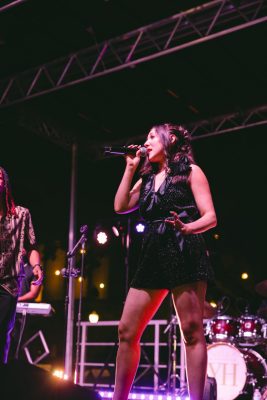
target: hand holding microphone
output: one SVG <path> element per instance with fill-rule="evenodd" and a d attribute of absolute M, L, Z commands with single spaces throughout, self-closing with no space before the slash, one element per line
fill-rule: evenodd
<path fill-rule="evenodd" d="M 104 149 L 104 155 L 126 155 L 144 157 L 146 156 L 147 150 L 144 146 L 136 145 L 132 145 L 128 146 L 105 146 Z M 139 151 L 139 154 L 136 153 Z"/>

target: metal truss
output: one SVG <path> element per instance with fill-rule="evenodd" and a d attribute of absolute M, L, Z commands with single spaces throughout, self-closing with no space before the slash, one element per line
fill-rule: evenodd
<path fill-rule="evenodd" d="M 57 122 L 53 121 L 49 118 L 39 114 L 36 110 L 33 111 L 25 107 L 19 110 L 15 123 L 20 127 L 24 128 L 29 131 L 34 133 L 38 136 L 44 137 L 53 143 L 62 147 L 71 150 L 72 144 L 77 142 L 76 136 L 72 133 L 65 127 L 60 126 Z"/>
<path fill-rule="evenodd" d="M 77 143 L 80 151 L 88 156 L 91 161 L 101 160 L 110 156 L 104 155 L 104 147 L 107 145 L 123 145 L 133 143 L 141 144 L 145 141 L 146 134 L 129 137 L 107 143 L 105 142 L 82 139 L 82 143 L 75 134 L 61 126 L 55 121 L 23 107 L 17 117 L 17 122 L 18 126 L 22 127 L 38 135 L 46 138 L 63 148 L 70 150 L 73 143 Z M 192 140 L 198 140 L 217 135 L 240 131 L 245 129 L 267 125 L 267 104 L 249 110 L 226 114 L 212 118 L 190 123 L 182 123 L 188 129 L 192 136 Z"/>
<path fill-rule="evenodd" d="M 209 137 L 227 133 L 239 131 L 245 129 L 256 127 L 263 125 L 267 125 L 267 104 L 251 109 L 245 111 L 241 110 L 239 112 L 231 113 L 219 116 L 209 119 L 188 123 L 183 123 L 183 126 L 187 128 L 189 131 L 193 140 L 197 140 L 202 139 Z M 138 136 L 127 138 L 127 143 L 142 143 L 145 139 L 146 135 L 138 135 Z M 111 145 L 125 145 L 125 140 L 120 140 L 115 142 L 109 143 Z"/>
<path fill-rule="evenodd" d="M 2 12 L 6 11 L 11 8 L 19 5 L 27 1 L 28 0 L 14 0 L 12 1 L 8 1 L 7 3 L 0 6 L 0 12 Z"/>
<path fill-rule="evenodd" d="M 67 56 L 26 71 L 0 81 L 0 107 L 4 107 L 68 87 L 148 61 L 221 36 L 262 23 L 267 22 L 267 0 L 215 0 L 180 13 L 109 40 L 71 54 Z"/>
<path fill-rule="evenodd" d="M 206 120 L 199 121 L 194 123 L 190 123 L 186 125 L 192 136 L 192 140 L 195 140 L 232 132 L 239 131 L 243 129 L 246 129 L 263 125 L 267 125 L 267 104 L 259 107 L 248 110 L 244 112 L 242 111 L 228 114 Z"/>

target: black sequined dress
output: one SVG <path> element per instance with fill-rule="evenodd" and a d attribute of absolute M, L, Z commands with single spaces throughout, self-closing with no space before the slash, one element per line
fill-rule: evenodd
<path fill-rule="evenodd" d="M 136 271 L 130 286 L 136 288 L 142 288 L 159 289 L 163 288 L 170 289 L 183 284 L 204 280 L 204 281 L 213 280 L 213 271 L 211 267 L 205 241 L 202 234 L 198 234 L 182 235 L 180 231 L 164 221 L 167 218 L 171 217 L 170 211 L 175 211 L 179 215 L 181 220 L 185 223 L 191 222 L 199 218 L 199 213 L 190 188 L 185 179 L 175 183 L 175 175 L 179 175 L 187 178 L 191 170 L 189 160 L 185 157 L 175 164 L 157 191 L 154 191 L 154 186 L 155 174 L 143 175 L 140 196 L 140 213 L 146 223 L 146 228 L 144 234 L 142 247 Z"/>

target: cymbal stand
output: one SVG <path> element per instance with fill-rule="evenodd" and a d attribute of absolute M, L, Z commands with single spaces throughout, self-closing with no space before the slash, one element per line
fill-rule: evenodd
<path fill-rule="evenodd" d="M 169 353 L 168 371 L 167 380 L 163 386 L 167 387 L 167 392 L 172 394 L 174 396 L 180 394 L 180 390 L 177 389 L 176 385 L 177 381 L 181 383 L 180 377 L 177 373 L 177 323 L 178 323 L 176 315 L 172 315 L 169 323 L 164 331 L 165 334 L 169 331 L 168 341 Z"/>
<path fill-rule="evenodd" d="M 225 314 L 228 309 L 230 305 L 230 299 L 228 297 L 224 296 L 218 303 L 217 310 L 217 316 L 223 315 L 224 312 Z"/>

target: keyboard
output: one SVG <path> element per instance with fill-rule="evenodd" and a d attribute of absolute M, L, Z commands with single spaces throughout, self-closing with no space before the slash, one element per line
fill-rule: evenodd
<path fill-rule="evenodd" d="M 19 313 L 24 313 L 36 315 L 51 315 L 51 314 L 53 310 L 51 304 L 47 303 L 31 303 L 23 302 L 19 302 L 17 303 L 16 312 Z"/>

